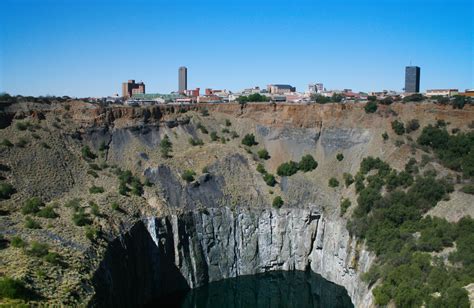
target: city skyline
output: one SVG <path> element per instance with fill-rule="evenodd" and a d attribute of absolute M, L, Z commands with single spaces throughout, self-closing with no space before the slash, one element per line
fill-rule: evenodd
<path fill-rule="evenodd" d="M 423 69 L 420 91 L 435 88 L 473 88 L 474 73 L 473 52 L 472 2 L 466 0 L 404 1 L 351 1 L 321 2 L 297 1 L 290 3 L 276 1 L 232 2 L 204 1 L 198 5 L 188 1 L 166 2 L 139 1 L 132 13 L 124 2 L 98 1 L 67 2 L 52 0 L 39 4 L 34 1 L 8 1 L 0 3 L 3 12 L 8 9 L 0 30 L 0 92 L 28 95 L 108 96 L 121 91 L 119 85 L 125 80 L 133 79 L 145 81 L 149 93 L 166 93 L 177 91 L 176 68 L 186 66 L 191 72 L 188 77 L 188 88 L 224 88 L 235 91 L 257 85 L 263 87 L 269 84 L 292 84 L 300 91 L 305 91 L 310 83 L 321 82 L 329 89 L 351 88 L 357 91 L 393 90 L 400 91 L 404 88 L 405 66 L 416 65 Z M 425 6 L 430 4 L 430 14 L 424 14 Z M 440 20 L 432 16 L 443 16 Z"/>

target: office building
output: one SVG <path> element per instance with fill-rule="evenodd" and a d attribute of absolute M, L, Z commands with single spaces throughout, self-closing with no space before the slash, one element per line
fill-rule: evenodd
<path fill-rule="evenodd" d="M 323 92 L 324 90 L 323 84 L 321 83 L 313 83 L 308 85 L 308 92 L 312 94 L 319 93 Z"/>
<path fill-rule="evenodd" d="M 267 91 L 272 94 L 286 94 L 292 92 L 296 92 L 296 88 L 290 85 L 284 84 L 270 84 L 272 85 L 267 85 Z"/>
<path fill-rule="evenodd" d="M 179 68 L 179 87 L 178 92 L 181 94 L 185 93 L 187 89 L 187 68 L 183 66 Z"/>
<path fill-rule="evenodd" d="M 136 83 L 135 80 L 129 80 L 126 82 L 122 83 L 122 96 L 125 97 L 131 97 L 135 94 L 145 94 L 145 84 L 142 82 Z"/>
<path fill-rule="evenodd" d="M 419 93 L 420 89 L 420 67 L 414 66 L 407 66 L 405 70 L 405 87 L 404 91 L 407 93 Z"/>

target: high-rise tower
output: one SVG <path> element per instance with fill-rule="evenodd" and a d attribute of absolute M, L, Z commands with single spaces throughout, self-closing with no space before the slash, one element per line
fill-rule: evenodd
<path fill-rule="evenodd" d="M 179 68 L 179 87 L 178 91 L 180 94 L 184 93 L 187 89 L 187 68 L 183 66 Z"/>
<path fill-rule="evenodd" d="M 419 93 L 420 89 L 420 67 L 416 66 L 407 66 L 405 70 L 405 92 L 410 93 Z"/>

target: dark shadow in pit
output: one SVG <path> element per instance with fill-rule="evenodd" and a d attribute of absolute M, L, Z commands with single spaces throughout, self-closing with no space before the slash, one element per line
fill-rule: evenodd
<path fill-rule="evenodd" d="M 110 243 L 104 258 L 93 278 L 93 283 L 95 290 L 95 295 L 90 304 L 93 307 L 135 307 L 140 306 L 158 296 L 163 296 L 181 290 L 189 290 L 188 284 L 174 263 L 174 250 L 172 237 L 166 240 L 166 245 L 157 247 L 143 223 L 137 223 L 130 231 Z"/>
<path fill-rule="evenodd" d="M 185 308 L 198 307 L 215 308 L 280 307 L 336 307 L 340 308 L 353 307 L 351 300 L 344 288 L 328 281 L 313 272 L 295 271 L 276 271 L 221 280 L 187 292 L 177 292 L 170 295 L 159 297 L 146 304 L 144 307 L 178 307 Z"/>

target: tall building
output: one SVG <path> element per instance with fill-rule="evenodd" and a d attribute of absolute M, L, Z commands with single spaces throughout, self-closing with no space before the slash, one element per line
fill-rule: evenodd
<path fill-rule="evenodd" d="M 178 91 L 179 93 L 183 93 L 186 92 L 187 88 L 187 68 L 183 66 L 179 68 L 179 87 Z"/>
<path fill-rule="evenodd" d="M 290 85 L 284 84 L 269 84 L 271 85 L 267 85 L 267 91 L 272 94 L 284 94 L 292 92 L 296 92 L 296 88 Z"/>
<path fill-rule="evenodd" d="M 419 93 L 420 89 L 420 67 L 416 66 L 407 66 L 405 70 L 405 92 L 410 93 Z"/>
<path fill-rule="evenodd" d="M 131 97 L 135 94 L 145 94 L 145 85 L 143 82 L 135 83 L 135 80 L 129 80 L 126 82 L 122 83 L 122 96 L 125 97 Z"/>
<path fill-rule="evenodd" d="M 312 94 L 316 93 L 320 93 L 324 91 L 324 88 L 322 83 L 313 83 L 308 85 L 308 89 L 309 93 L 313 93 Z"/>

